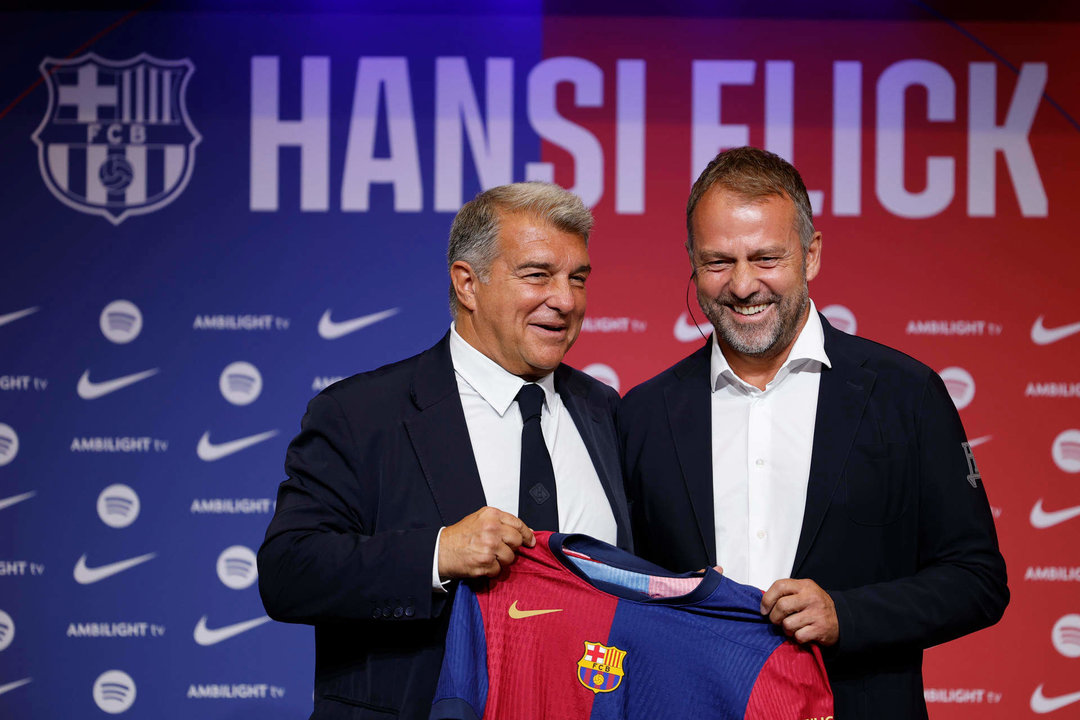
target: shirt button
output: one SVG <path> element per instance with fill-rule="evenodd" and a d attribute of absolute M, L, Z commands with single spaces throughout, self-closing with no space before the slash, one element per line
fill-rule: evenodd
<path fill-rule="evenodd" d="M 755 464 L 759 467 L 763 467 L 765 464 L 765 460 L 762 458 L 758 458 L 755 462 Z"/>
<path fill-rule="evenodd" d="M 767 533 L 763 530 L 759 530 L 756 534 L 758 538 L 759 539 L 763 540 L 767 537 Z"/>

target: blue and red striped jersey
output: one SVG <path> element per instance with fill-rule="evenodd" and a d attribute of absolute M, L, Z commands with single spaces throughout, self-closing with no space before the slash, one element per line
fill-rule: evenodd
<path fill-rule="evenodd" d="M 832 697 L 819 649 L 796 645 L 759 613 L 761 590 L 731 581 L 710 569 L 703 573 L 675 574 L 587 536 L 538 533 L 535 548 L 522 548 L 515 563 L 494 580 L 461 585 L 453 605 L 443 665 L 430 719 L 435 720 L 552 720 L 653 720 L 661 718 L 784 720 L 823 720 L 833 715 Z"/>

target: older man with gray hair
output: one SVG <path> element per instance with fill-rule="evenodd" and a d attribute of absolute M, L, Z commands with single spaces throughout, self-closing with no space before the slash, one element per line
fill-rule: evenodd
<path fill-rule="evenodd" d="M 287 479 L 279 487 L 277 508 L 258 556 L 261 596 L 271 618 L 315 626 L 316 664 L 314 718 L 427 718 L 441 661 L 449 606 L 456 579 L 496 575 L 514 560 L 517 547 L 534 544 L 533 529 L 583 533 L 630 549 L 629 520 L 622 488 L 614 416 L 618 396 L 612 389 L 561 363 L 582 328 L 590 266 L 586 247 L 594 219 L 578 197 L 550 183 L 519 183 L 486 190 L 464 206 L 453 222 L 448 251 L 452 326 L 440 342 L 420 355 L 335 383 L 313 399 L 286 456 Z"/>

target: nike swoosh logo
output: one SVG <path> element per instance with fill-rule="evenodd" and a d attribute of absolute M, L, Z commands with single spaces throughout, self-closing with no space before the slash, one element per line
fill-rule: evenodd
<path fill-rule="evenodd" d="M 508 611 L 509 616 L 513 619 L 522 619 L 540 615 L 558 612 L 560 612 L 564 609 L 551 609 L 529 610 L 521 610 L 517 608 L 517 601 L 515 600 L 509 608 Z"/>
<path fill-rule="evenodd" d="M 94 382 L 89 379 L 89 369 L 83 373 L 78 382 L 77 393 L 83 400 L 93 400 L 141 381 L 158 373 L 160 369 L 156 368 L 102 382 Z"/>
<path fill-rule="evenodd" d="M 111 563 L 94 568 L 87 567 L 85 554 L 80 557 L 74 569 L 73 576 L 77 583 L 85 585 L 94 583 L 112 576 L 155 558 L 157 553 L 149 553 L 136 557 Z"/>
<path fill-rule="evenodd" d="M 4 685 L 0 685 L 0 695 L 32 682 L 32 678 L 26 678 L 21 680 L 8 683 Z"/>
<path fill-rule="evenodd" d="M 4 509 L 11 506 L 28 499 L 36 495 L 36 491 L 31 491 L 23 494 L 0 499 L 0 510 Z"/>
<path fill-rule="evenodd" d="M 1046 328 L 1043 324 L 1044 316 L 1039 316 L 1032 327 L 1031 334 L 1031 338 L 1034 343 L 1040 345 L 1047 345 L 1058 341 L 1080 332 L 1080 322 L 1073 323 L 1055 328 Z"/>
<path fill-rule="evenodd" d="M 1075 692 L 1055 697 L 1045 697 L 1042 692 L 1044 687 L 1041 683 L 1036 689 L 1031 698 L 1030 705 L 1031 709 L 1034 713 L 1041 714 L 1052 712 L 1065 707 L 1076 702 L 1080 701 L 1080 692 Z"/>
<path fill-rule="evenodd" d="M 241 451 L 278 435 L 278 430 L 271 430 L 262 433 L 219 444 L 212 443 L 209 438 L 209 431 L 205 432 L 199 441 L 197 448 L 197 454 L 200 459 L 207 462 L 215 461 Z"/>
<path fill-rule="evenodd" d="M 206 624 L 207 616 L 203 615 L 199 620 L 194 631 L 194 641 L 201 646 L 208 646 L 216 644 L 259 626 L 271 620 L 268 616 L 264 616 L 214 629 L 208 628 Z"/>
<path fill-rule="evenodd" d="M 680 342 L 690 342 L 699 341 L 709 336 L 713 332 L 713 328 L 710 322 L 705 322 L 699 325 L 696 325 L 690 322 L 690 318 L 688 313 L 682 313 L 678 318 L 674 327 L 674 337 Z"/>
<path fill-rule="evenodd" d="M 1032 509 L 1030 516 L 1030 521 L 1032 526 L 1038 529 L 1045 529 L 1080 516 L 1080 505 L 1051 512 L 1044 511 L 1042 504 L 1042 499 L 1040 498 Z"/>
<path fill-rule="evenodd" d="M 391 308 L 383 311 L 351 319 L 346 321 L 336 322 L 331 320 L 331 309 L 326 310 L 320 319 L 318 326 L 318 333 L 323 339 L 334 340 L 395 315 L 399 312 L 401 308 Z"/>
<path fill-rule="evenodd" d="M 34 313 L 41 309 L 38 307 L 33 307 L 18 311 L 17 311 L 0 316 L 0 326 L 4 325 Z"/>
<path fill-rule="evenodd" d="M 983 444 L 993 439 L 991 435 L 987 435 L 972 439 L 968 441 L 968 445 L 973 448 Z"/>

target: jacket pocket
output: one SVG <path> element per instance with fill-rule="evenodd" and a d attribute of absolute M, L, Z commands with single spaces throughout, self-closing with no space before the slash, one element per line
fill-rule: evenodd
<path fill-rule="evenodd" d="M 908 470 L 912 461 L 906 441 L 858 445 L 853 447 L 844 471 L 844 483 L 847 512 L 851 520 L 860 525 L 881 526 L 893 523 L 905 512 L 908 501 Z"/>

